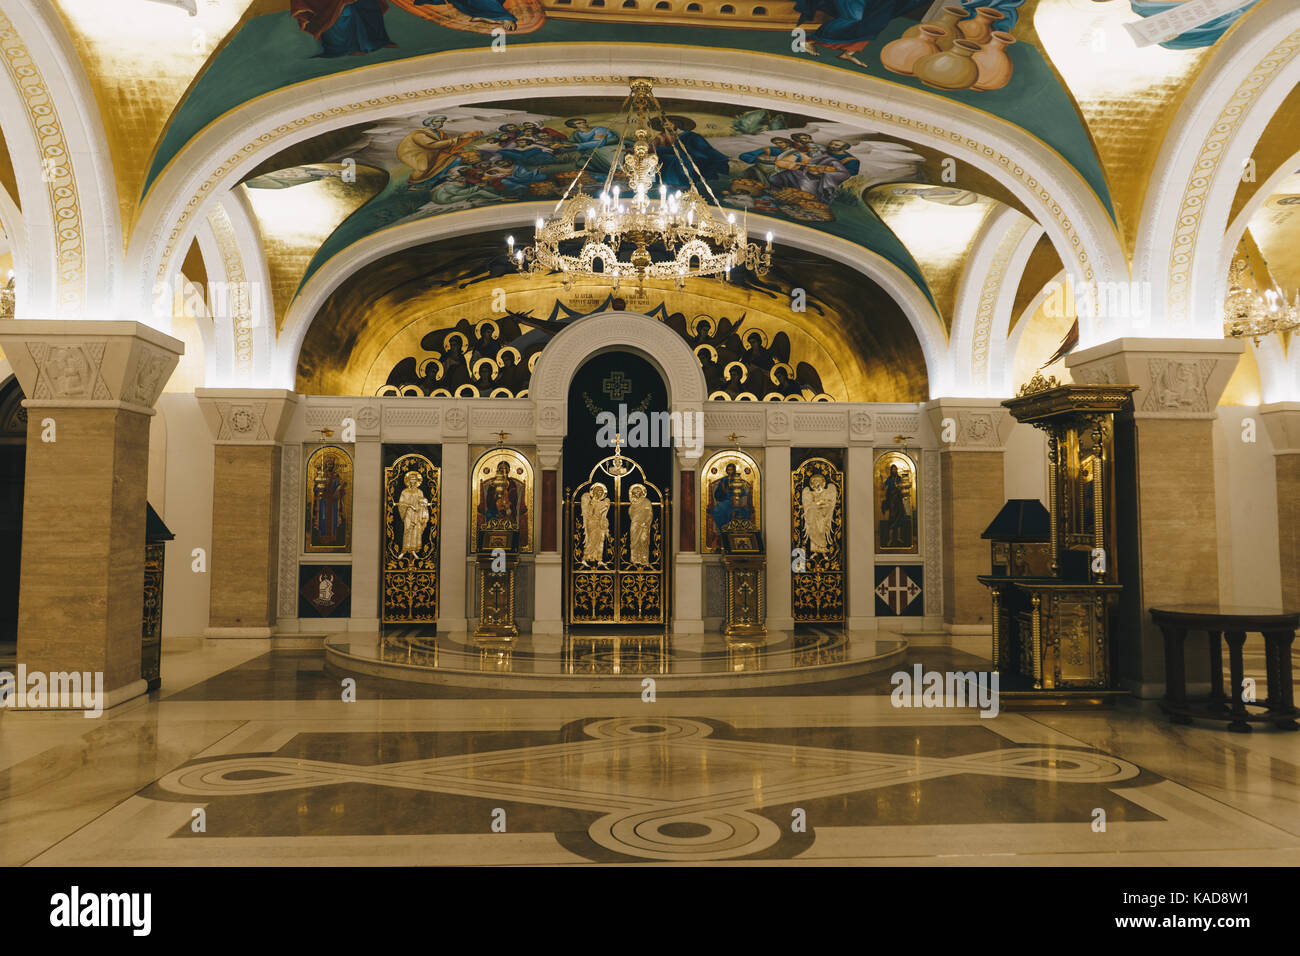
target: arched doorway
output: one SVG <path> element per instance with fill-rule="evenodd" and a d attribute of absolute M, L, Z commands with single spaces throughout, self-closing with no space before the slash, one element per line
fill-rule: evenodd
<path fill-rule="evenodd" d="M 575 373 L 569 385 L 567 427 L 564 445 L 565 528 L 561 540 L 565 563 L 565 620 L 568 625 L 667 626 L 670 602 L 672 442 L 667 387 L 657 368 L 641 355 L 625 350 L 610 350 L 588 359 Z"/>
<path fill-rule="evenodd" d="M 17 638 L 19 584 L 24 493 L 27 413 L 21 403 L 25 397 L 16 379 L 11 377 L 0 389 L 0 658 L 4 657 Z"/>

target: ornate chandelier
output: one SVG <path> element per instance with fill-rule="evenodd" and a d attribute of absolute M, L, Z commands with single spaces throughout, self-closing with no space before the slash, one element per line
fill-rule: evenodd
<path fill-rule="evenodd" d="M 1270 334 L 1293 330 L 1300 326 L 1300 293 L 1290 305 L 1278 288 L 1269 288 L 1261 292 L 1246 287 L 1243 281 L 1250 270 L 1246 259 L 1240 258 L 1234 261 L 1230 271 L 1229 286 L 1224 303 L 1224 335 L 1235 337 L 1250 337 L 1257 346 L 1261 339 Z"/>
<path fill-rule="evenodd" d="M 748 267 L 761 277 L 770 268 L 772 235 L 767 233 L 765 248 L 749 242 L 744 217 L 738 223 L 734 212 L 725 212 L 654 96 L 649 79 L 633 79 L 623 132 L 598 196 L 583 194 L 579 183 L 597 151 L 591 150 L 586 163 L 573 179 L 548 219 L 537 218 L 534 245 L 516 249 L 513 235 L 506 239 L 510 253 L 522 275 L 559 272 L 566 288 L 574 277 L 612 279 L 616 291 L 622 279 L 635 279 L 640 286 L 646 278 L 674 280 L 680 289 L 689 276 L 728 277 L 734 267 Z M 688 187 L 674 190 L 665 183 L 657 149 L 669 146 Z"/>

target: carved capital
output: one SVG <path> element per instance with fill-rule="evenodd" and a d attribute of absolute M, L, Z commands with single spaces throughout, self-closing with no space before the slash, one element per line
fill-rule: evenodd
<path fill-rule="evenodd" d="M 1284 402 L 1263 405 L 1259 406 L 1259 415 L 1264 424 L 1272 444 L 1275 455 L 1300 454 L 1300 402 Z"/>
<path fill-rule="evenodd" d="M 0 320 L 0 346 L 12 365 L 30 407 L 91 407 L 124 408 L 149 415 L 184 350 L 184 343 L 140 323 L 48 320 Z"/>
<path fill-rule="evenodd" d="M 958 451 L 1001 452 L 1016 422 L 1005 407 L 984 398 L 938 398 L 925 404 L 925 412 L 940 446 L 940 450 L 945 452 Z"/>
<path fill-rule="evenodd" d="M 297 393 L 280 389 L 216 389 L 198 388 L 196 394 L 200 408 L 215 441 L 219 444 L 272 444 L 282 442 L 298 403 Z"/>
<path fill-rule="evenodd" d="M 1213 418 L 1219 400 L 1235 369 L 1244 345 L 1243 341 L 1228 339 L 1126 339 L 1112 341 L 1068 355 L 1065 362 L 1077 384 L 1130 384 L 1138 386 L 1133 396 L 1135 416 L 1184 419 Z"/>

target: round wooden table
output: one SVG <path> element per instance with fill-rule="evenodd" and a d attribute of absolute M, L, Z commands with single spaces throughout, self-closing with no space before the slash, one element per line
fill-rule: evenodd
<path fill-rule="evenodd" d="M 1164 636 L 1166 679 L 1166 694 L 1161 707 L 1175 722 L 1190 723 L 1193 718 L 1228 721 L 1228 731 L 1251 732 L 1250 722 L 1267 722 L 1285 730 L 1300 730 L 1292 680 L 1291 646 L 1300 623 L 1300 612 L 1269 608 L 1210 605 L 1179 605 L 1149 608 L 1150 615 Z M 1184 648 L 1186 634 L 1191 630 L 1204 630 L 1209 635 L 1211 691 L 1209 698 L 1186 698 Z M 1261 633 L 1265 642 L 1266 676 L 1269 698 L 1262 702 L 1243 700 L 1244 672 L 1242 650 L 1248 633 Z M 1224 694 L 1220 635 L 1229 643 L 1232 697 Z"/>

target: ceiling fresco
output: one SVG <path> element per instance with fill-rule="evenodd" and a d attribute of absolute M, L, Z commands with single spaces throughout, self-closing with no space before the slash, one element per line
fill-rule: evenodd
<path fill-rule="evenodd" d="M 986 46 L 993 31 L 999 31 L 995 88 L 973 89 L 974 77 L 965 74 L 970 57 L 946 60 L 949 72 L 911 76 L 906 48 L 893 41 L 915 41 L 921 18 L 942 4 L 927 0 L 807 0 L 733 3 L 716 0 L 621 0 L 453 0 L 444 4 L 419 0 L 269 0 L 250 4 L 240 27 L 230 35 L 181 102 L 151 163 L 149 183 L 164 169 L 186 141 L 219 116 L 250 99 L 293 84 L 378 63 L 484 46 L 493 29 L 501 28 L 508 44 L 568 42 L 601 44 L 627 42 L 738 49 L 795 59 L 814 59 L 830 68 L 866 74 L 954 99 L 1022 127 L 1052 147 L 1075 167 L 1109 209 L 1111 198 L 1091 139 L 1073 100 L 1036 41 L 1030 15 L 1044 0 L 972 0 L 948 7 L 953 22 L 978 8 L 990 11 L 955 31 L 975 30 Z M 802 22 L 807 44 L 791 40 L 791 31 Z"/>
<path fill-rule="evenodd" d="M 547 113 L 495 107 L 460 107 L 434 115 L 423 113 L 362 127 L 355 142 L 326 158 L 330 166 L 296 167 L 262 174 L 244 183 L 251 197 L 266 190 L 297 190 L 325 178 L 337 178 L 346 164 L 360 171 L 383 170 L 388 184 L 326 237 L 304 275 L 306 280 L 327 260 L 376 230 L 450 212 L 506 203 L 559 199 L 576 179 L 578 188 L 598 193 L 616 151 L 623 126 L 619 100 L 550 101 Z M 815 227 L 878 252 L 905 272 L 923 291 L 928 289 L 923 272 L 903 244 L 863 198 L 866 189 L 883 182 L 911 182 L 926 177 L 927 158 L 904 143 L 862 129 L 764 110 L 692 111 L 672 103 L 664 104 L 684 146 L 724 206 Z M 685 175 L 662 131 L 656 142 L 668 188 L 686 188 Z"/>

